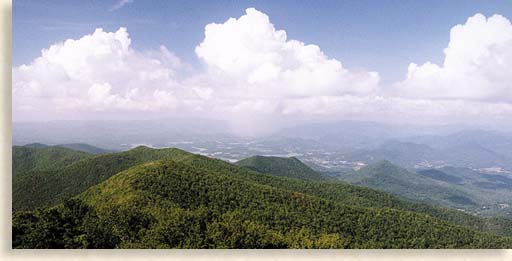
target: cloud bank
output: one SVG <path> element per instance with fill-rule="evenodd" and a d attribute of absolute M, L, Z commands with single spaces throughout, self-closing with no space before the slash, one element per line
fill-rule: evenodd
<path fill-rule="evenodd" d="M 69 39 L 42 50 L 41 55 L 29 64 L 13 68 L 13 120 L 39 120 L 92 118 L 99 117 L 130 118 L 138 115 L 203 117 L 227 120 L 238 134 L 257 134 L 277 128 L 284 121 L 319 119 L 335 120 L 346 119 L 435 122 L 470 121 L 483 118 L 497 122 L 512 115 L 512 25 L 505 17 L 497 15 L 487 18 L 480 14 L 470 17 L 466 23 L 452 28 L 448 47 L 444 50 L 445 58 L 443 66 L 428 62 L 420 66 L 411 62 L 405 79 L 391 89 L 380 86 L 378 72 L 345 68 L 340 61 L 326 56 L 318 46 L 288 38 L 285 31 L 276 29 L 267 15 L 250 7 L 242 17 L 229 19 L 221 24 L 206 24 L 203 41 L 195 49 L 196 55 L 205 64 L 205 69 L 193 75 L 183 74 L 188 66 L 163 45 L 157 50 L 143 52 L 133 49 L 127 29 L 121 28 L 115 32 L 106 32 L 101 29 L 75 40 Z"/>

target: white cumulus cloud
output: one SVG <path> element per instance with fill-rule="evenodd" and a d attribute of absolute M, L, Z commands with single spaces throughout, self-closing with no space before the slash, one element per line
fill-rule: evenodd
<path fill-rule="evenodd" d="M 74 108 L 82 111 L 131 110 L 157 110 L 161 108 L 176 108 L 177 102 L 171 98 L 173 92 L 182 93 L 182 89 L 176 79 L 176 72 L 182 65 L 181 61 L 173 54 L 163 46 L 158 50 L 145 53 L 137 51 L 130 47 L 131 41 L 126 28 L 121 28 L 115 32 L 106 32 L 101 29 L 96 29 L 94 33 L 82 37 L 76 40 L 69 39 L 63 42 L 54 44 L 47 49 L 42 50 L 41 55 L 29 64 L 13 68 L 13 107 L 15 117 L 32 119 L 45 118 L 55 118 L 59 114 L 70 114 Z"/>
<path fill-rule="evenodd" d="M 374 93 L 378 87 L 379 77 L 377 72 L 357 71 L 350 71 L 343 67 L 340 61 L 328 58 L 317 45 L 307 44 L 297 40 L 288 40 L 285 30 L 276 30 L 267 15 L 253 8 L 247 8 L 246 14 L 237 19 L 231 18 L 221 24 L 212 23 L 205 26 L 205 36 L 202 42 L 196 48 L 196 54 L 205 62 L 216 77 L 223 77 L 229 81 L 229 96 L 249 98 L 254 97 L 260 98 L 283 97 L 289 98 L 298 97 L 306 97 L 318 95 L 344 95 L 348 94 L 361 95 L 366 95 Z"/>
<path fill-rule="evenodd" d="M 508 19 L 500 15 L 494 15 L 488 18 L 481 14 L 477 14 L 467 19 L 466 24 L 454 26 L 451 30 L 448 47 L 444 51 L 445 57 L 443 65 L 439 65 L 428 62 L 422 65 L 411 63 L 408 68 L 407 76 L 405 80 L 397 84 L 397 94 L 412 98 L 461 99 L 483 101 L 499 101 L 512 102 L 512 24 Z"/>

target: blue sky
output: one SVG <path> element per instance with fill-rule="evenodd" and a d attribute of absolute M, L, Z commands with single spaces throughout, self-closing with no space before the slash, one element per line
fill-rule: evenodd
<path fill-rule="evenodd" d="M 284 122 L 357 120 L 405 123 L 462 124 L 473 123 L 505 125 L 510 129 L 512 111 L 512 0 L 494 1 L 187 1 L 152 1 L 130 0 L 88 1 L 30 1 L 18 0 L 13 2 L 13 120 L 18 121 L 112 119 L 129 119 L 175 117 L 223 118 L 239 131 L 266 131 Z"/>
<path fill-rule="evenodd" d="M 267 14 L 275 27 L 286 31 L 289 39 L 297 39 L 308 44 L 318 44 L 323 52 L 331 58 L 339 59 L 347 68 L 361 68 L 378 71 L 381 75 L 381 82 L 389 83 L 402 79 L 410 62 L 423 63 L 427 61 L 441 64 L 444 56 L 442 51 L 448 44 L 450 27 L 465 22 L 467 18 L 479 12 L 487 16 L 497 13 L 512 18 L 512 1 L 309 1 L 188 1 L 184 0 L 160 1 L 147 1 L 135 0 L 112 12 L 111 9 L 118 0 L 104 1 L 37 1 L 15 0 L 13 4 L 13 66 L 28 63 L 41 54 L 41 49 L 68 38 L 76 39 L 83 35 L 92 33 L 98 26 L 108 31 L 115 31 L 121 26 L 126 26 L 130 34 L 133 47 L 140 50 L 153 49 L 163 44 L 185 61 L 195 66 L 201 65 L 193 50 L 204 38 L 204 26 L 211 22 L 222 23 L 230 17 L 240 17 L 248 7 L 253 7 Z"/>

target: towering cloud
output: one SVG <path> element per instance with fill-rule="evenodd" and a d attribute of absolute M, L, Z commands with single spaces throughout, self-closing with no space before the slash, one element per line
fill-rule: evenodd
<path fill-rule="evenodd" d="M 230 79 L 233 85 L 230 91 L 238 96 L 255 97 L 281 97 L 292 98 L 325 95 L 344 95 L 348 94 L 365 95 L 374 93 L 378 85 L 379 77 L 376 72 L 358 71 L 359 72 L 350 71 L 343 67 L 340 61 L 328 58 L 316 45 L 308 44 L 295 40 L 288 40 L 286 32 L 282 30 L 276 30 L 267 15 L 252 8 L 248 8 L 245 15 L 237 19 L 231 18 L 222 24 L 208 24 L 205 28 L 205 36 L 203 41 L 196 49 L 196 53 L 209 67 L 213 71 Z"/>
<path fill-rule="evenodd" d="M 267 15 L 253 8 L 249 8 L 244 15 L 238 18 L 231 18 L 221 24 L 211 23 L 205 27 L 204 39 L 195 49 L 197 55 L 208 67 L 202 86 L 213 91 L 210 101 L 214 103 L 213 109 L 226 116 L 238 132 L 271 130 L 286 116 L 297 117 L 302 115 L 291 115 L 297 113 L 304 114 L 295 106 L 307 100 L 338 101 L 334 99 L 324 99 L 323 97 L 365 96 L 372 95 L 377 91 L 379 79 L 378 73 L 361 70 L 353 71 L 344 68 L 340 61 L 328 58 L 317 45 L 307 44 L 297 40 L 288 39 L 285 31 L 276 29 Z M 315 114 L 315 111 L 310 111 L 306 114 Z"/>
<path fill-rule="evenodd" d="M 445 57 L 443 65 L 438 65 L 428 62 L 420 66 L 414 63 L 409 64 L 407 78 L 398 84 L 397 94 L 412 98 L 459 99 L 498 102 L 512 102 L 512 25 L 509 20 L 497 14 L 487 18 L 481 14 L 476 14 L 468 19 L 464 25 L 457 25 L 451 29 L 449 45 L 444 51 Z"/>
<path fill-rule="evenodd" d="M 59 114 L 73 115 L 73 110 L 79 109 L 89 111 L 122 110 L 155 110 L 175 105 L 163 103 L 154 103 L 155 97 L 170 96 L 173 90 L 179 87 L 175 79 L 176 70 L 181 66 L 181 61 L 163 46 L 157 51 L 146 53 L 138 52 L 130 47 L 131 41 L 125 28 L 121 28 L 115 32 L 104 32 L 101 28 L 77 40 L 68 40 L 53 45 L 46 49 L 42 50 L 41 56 L 37 58 L 30 64 L 17 67 L 13 69 L 13 98 L 15 118 L 56 118 Z"/>

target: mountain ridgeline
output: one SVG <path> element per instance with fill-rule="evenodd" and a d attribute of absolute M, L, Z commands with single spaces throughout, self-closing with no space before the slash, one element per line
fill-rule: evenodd
<path fill-rule="evenodd" d="M 483 216 L 500 216 L 512 219 L 512 213 L 509 206 L 512 205 L 512 178 L 503 175 L 482 173 L 468 168 L 450 167 L 410 170 L 399 167 L 388 161 L 384 160 L 364 167 L 356 171 L 350 170 L 338 173 L 338 179 L 356 185 L 363 186 L 391 193 L 412 200 L 437 204 L 458 209 Z"/>
<path fill-rule="evenodd" d="M 481 218 L 455 210 L 404 200 L 390 194 L 333 180 L 315 172 L 295 158 L 256 157 L 240 161 L 235 165 L 224 161 L 190 153 L 177 149 L 154 149 L 146 147 L 138 147 L 129 151 L 95 155 L 91 154 L 63 165 L 40 164 L 48 167 L 27 167 L 13 176 L 13 248 L 20 248 L 508 248 L 512 247 L 512 223 L 506 219 Z"/>
<path fill-rule="evenodd" d="M 92 154 L 100 154 L 113 152 L 113 151 L 101 148 L 87 144 L 83 143 L 69 143 L 65 144 L 60 144 L 55 146 L 57 146 L 66 148 L 78 151 L 80 151 Z"/>
<path fill-rule="evenodd" d="M 12 156 L 13 165 L 12 166 L 14 176 L 16 176 L 20 173 L 30 171 L 42 171 L 52 169 L 58 169 L 63 168 L 70 164 L 80 160 L 92 157 L 92 155 L 88 153 L 57 146 L 49 146 L 42 144 L 29 144 L 25 146 L 14 146 Z"/>
<path fill-rule="evenodd" d="M 267 173 L 271 174 L 275 176 L 280 176 L 300 179 L 305 180 L 320 181 L 324 181 L 329 179 L 330 177 L 319 173 L 315 171 L 301 161 L 294 157 L 288 158 L 276 157 L 258 156 L 255 156 L 238 161 L 234 164 L 248 168 L 255 171 L 263 173 Z"/>
<path fill-rule="evenodd" d="M 51 206 L 55 204 L 60 203 L 65 199 L 77 195 L 90 187 L 106 180 L 116 173 L 136 165 L 156 160 L 165 159 L 176 159 L 187 156 L 186 152 L 177 149 L 157 150 L 141 146 L 129 151 L 117 153 L 103 154 L 92 156 L 86 160 L 80 160 L 61 168 L 56 168 L 40 170 L 36 169 L 17 174 L 13 178 L 13 209 L 32 209 L 41 206 Z"/>
<path fill-rule="evenodd" d="M 475 204 L 471 199 L 469 195 L 463 191 L 455 189 L 450 186 L 443 186 L 443 184 L 426 176 L 426 174 L 420 175 L 402 168 L 396 166 L 389 162 L 384 160 L 365 167 L 356 172 L 352 172 L 344 175 L 341 179 L 354 184 L 389 192 L 404 197 L 427 202 L 431 201 L 438 202 L 444 205 L 455 206 L 467 204 Z M 464 202 L 455 201 L 455 198 L 460 199 L 464 199 Z"/>

